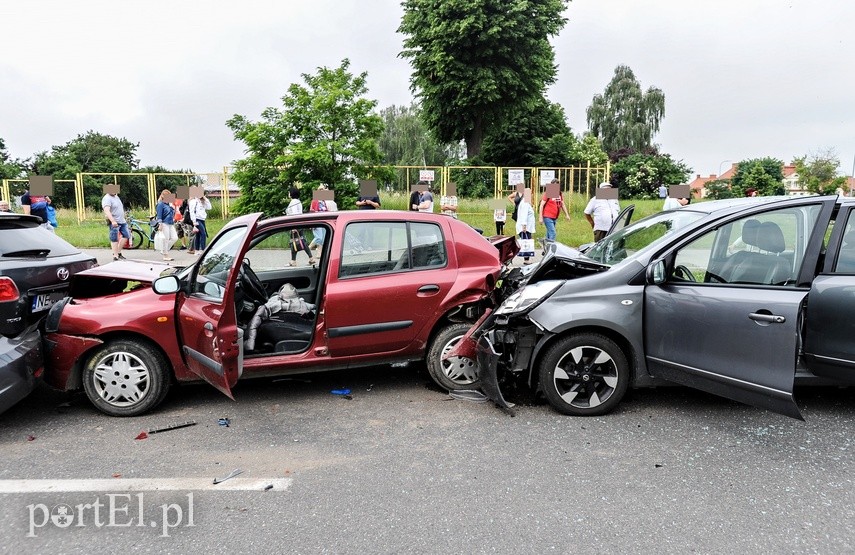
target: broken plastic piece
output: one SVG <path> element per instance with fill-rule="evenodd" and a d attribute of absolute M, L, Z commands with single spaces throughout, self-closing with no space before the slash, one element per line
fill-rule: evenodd
<path fill-rule="evenodd" d="M 144 431 L 142 431 L 133 439 L 138 440 L 143 440 L 148 438 L 148 433 Z"/>
<path fill-rule="evenodd" d="M 264 491 L 268 491 L 272 489 L 274 487 L 273 484 L 269 484 L 264 487 Z"/>
<path fill-rule="evenodd" d="M 350 389 L 335 389 L 330 391 L 330 393 L 334 395 L 345 396 L 350 395 L 351 391 Z"/>
<path fill-rule="evenodd" d="M 489 400 L 487 396 L 479 391 L 473 390 L 454 390 L 449 392 L 449 396 L 455 399 L 479 403 L 483 403 Z"/>
<path fill-rule="evenodd" d="M 222 478 L 216 478 L 213 480 L 213 484 L 218 484 L 242 474 L 243 471 L 240 469 L 234 469 L 233 471 L 226 476 Z"/>
<path fill-rule="evenodd" d="M 35 440 L 36 438 L 36 436 L 32 435 L 28 435 L 26 439 L 30 442 Z"/>
<path fill-rule="evenodd" d="M 222 427 L 229 427 L 230 425 L 230 419 L 228 418 L 219 418 L 218 421 L 218 425 Z"/>
<path fill-rule="evenodd" d="M 187 421 L 187 422 L 172 424 L 164 427 L 151 429 L 147 430 L 149 434 L 154 434 L 164 432 L 196 425 L 196 421 Z"/>

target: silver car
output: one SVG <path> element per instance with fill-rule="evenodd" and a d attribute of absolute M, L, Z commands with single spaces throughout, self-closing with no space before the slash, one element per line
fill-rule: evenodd
<path fill-rule="evenodd" d="M 616 231 L 582 253 L 558 244 L 493 313 L 485 316 L 449 356 L 452 361 L 476 359 L 481 389 L 500 407 L 508 408 L 499 386 L 516 378 L 541 392 L 558 412 L 573 415 L 603 415 L 616 407 L 629 387 L 682 384 L 801 419 L 793 394 L 794 383 L 852 384 L 855 380 L 855 220 L 855 199 L 814 196 L 794 198 L 775 197 L 736 199 L 692 204 L 682 209 L 658 213 Z"/>

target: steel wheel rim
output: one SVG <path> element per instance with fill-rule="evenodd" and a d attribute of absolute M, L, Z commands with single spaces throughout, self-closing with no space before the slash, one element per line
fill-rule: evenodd
<path fill-rule="evenodd" d="M 124 351 L 109 354 L 101 358 L 96 365 L 93 374 L 93 385 L 96 392 L 101 399 L 113 406 L 120 407 L 127 407 L 135 405 L 142 401 L 150 391 L 151 381 L 151 374 L 148 368 L 140 358 L 130 353 Z"/>
<path fill-rule="evenodd" d="M 464 333 L 460 335 L 452 338 L 444 344 L 440 356 L 440 364 L 443 374 L 456 385 L 470 385 L 477 381 L 477 378 L 475 361 L 465 357 L 454 357 L 446 361 L 444 358 L 459 342 L 464 337 Z"/>
<path fill-rule="evenodd" d="M 592 409 L 604 404 L 614 393 L 619 380 L 617 365 L 610 355 L 602 349 L 592 346 L 580 346 L 570 350 L 561 357 L 553 372 L 553 387 L 564 402 L 573 407 L 581 409 Z"/>

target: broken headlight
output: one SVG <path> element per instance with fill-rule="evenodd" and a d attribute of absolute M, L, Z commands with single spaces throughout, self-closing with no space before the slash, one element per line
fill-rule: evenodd
<path fill-rule="evenodd" d="M 518 315 L 529 311 L 547 299 L 564 283 L 563 280 L 548 280 L 527 285 L 507 298 L 497 310 L 496 315 Z"/>

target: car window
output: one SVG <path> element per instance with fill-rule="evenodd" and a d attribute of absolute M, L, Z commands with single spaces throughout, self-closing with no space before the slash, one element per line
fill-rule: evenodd
<path fill-rule="evenodd" d="M 313 228 L 300 227 L 280 229 L 267 235 L 253 245 L 245 254 L 245 259 L 249 261 L 252 269 L 256 272 L 279 270 L 289 266 L 292 249 L 298 249 L 298 253 L 303 251 L 296 242 L 301 238 L 308 244 L 315 238 L 319 230 L 326 230 L 325 237 L 329 237 L 329 229 L 326 225 Z M 324 251 L 322 248 L 314 251 L 316 257 L 321 257 Z"/>
<path fill-rule="evenodd" d="M 441 226 L 427 223 L 387 222 L 358 222 L 350 224 L 345 228 L 339 276 L 348 277 L 395 272 L 417 269 L 443 267 L 448 261 Z"/>
<path fill-rule="evenodd" d="M 615 232 L 594 245 L 591 249 L 586 252 L 585 256 L 603 264 L 614 265 L 657 245 L 664 237 L 669 236 L 672 232 L 689 224 L 703 217 L 703 213 L 683 209 L 676 211 L 664 212 L 650 216 Z"/>
<path fill-rule="evenodd" d="M 35 223 L 23 222 L 19 219 L 10 218 L 9 221 L 0 220 L 0 256 L 6 257 L 25 256 L 29 253 L 38 252 L 46 252 L 47 257 L 67 256 L 79 253 L 79 249 L 73 246 L 58 236 Z"/>
<path fill-rule="evenodd" d="M 855 273 L 855 210 L 849 212 L 849 213 L 840 248 L 834 267 L 834 272 L 841 273 Z"/>
<path fill-rule="evenodd" d="M 752 215 L 732 221 L 705 234 L 677 251 L 670 277 L 670 281 L 785 286 L 794 284 L 807 248 L 807 242 L 816 223 L 821 208 L 819 204 L 784 209 Z"/>
<path fill-rule="evenodd" d="M 241 226 L 222 232 L 206 252 L 200 262 L 194 279 L 191 286 L 191 294 L 199 294 L 216 301 L 222 301 L 230 272 L 234 265 L 235 259 L 247 232 L 247 227 Z"/>

